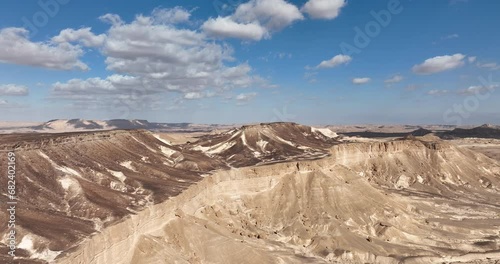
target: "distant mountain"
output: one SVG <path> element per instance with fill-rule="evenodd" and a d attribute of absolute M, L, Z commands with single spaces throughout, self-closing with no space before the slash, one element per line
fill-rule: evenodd
<path fill-rule="evenodd" d="M 211 131 L 221 126 L 217 125 L 200 125 L 188 123 L 160 123 L 150 122 L 146 120 L 136 120 L 138 119 L 130 120 L 124 119 L 100 120 L 98 121 L 94 120 L 72 119 L 69 120 L 65 119 L 54 119 L 39 125 L 31 127 L 30 128 L 36 132 L 72 132 L 81 131 L 104 130 L 109 130 L 124 129 L 128 130 L 133 129 L 139 129 L 174 132 L 176 131 L 189 132 L 196 132 Z"/>
<path fill-rule="evenodd" d="M 444 139 L 461 138 L 489 138 L 500 139 L 500 127 L 494 125 L 484 124 L 484 125 L 477 127 L 469 129 L 457 128 L 451 131 L 442 132 L 437 135 Z"/>
<path fill-rule="evenodd" d="M 413 136 L 425 136 L 425 135 L 433 133 L 432 131 L 427 129 L 421 128 L 418 129 L 410 133 Z"/>
<path fill-rule="evenodd" d="M 292 123 L 264 123 L 257 125 L 253 125 L 245 126 L 222 133 L 214 135 L 208 135 L 201 137 L 199 141 L 189 144 L 187 148 L 200 151 L 210 156 L 225 160 L 229 165 L 237 167 L 259 164 L 270 163 L 292 159 L 314 159 L 323 157 L 328 155 L 328 148 L 338 143 L 336 139 L 338 135 L 332 131 L 326 128 L 315 128 Z"/>

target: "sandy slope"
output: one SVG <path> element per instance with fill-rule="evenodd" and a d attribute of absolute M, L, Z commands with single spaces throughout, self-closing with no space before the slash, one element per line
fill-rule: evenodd
<path fill-rule="evenodd" d="M 291 162 L 221 171 L 191 186 L 178 196 L 148 208 L 116 225 L 111 226 L 86 241 L 78 248 L 59 259 L 58 263 L 320 263 L 431 263 L 481 261 L 487 258 L 500 260 L 500 171 L 499 164 L 482 155 L 446 144 L 408 140 L 382 143 L 357 143 L 337 145 L 330 149 L 331 156 L 320 160 Z"/>
<path fill-rule="evenodd" d="M 9 134 L 0 136 L 0 171 L 7 172 L 7 156 L 5 151 L 15 149 L 17 178 L 16 185 L 19 197 L 16 214 L 17 226 L 16 226 L 18 249 L 16 253 L 21 263 L 28 263 L 29 258 L 38 263 L 52 260 L 60 253 L 72 248 L 84 239 L 111 224 L 152 204 L 162 202 L 170 196 L 175 196 L 193 183 L 201 180 L 206 173 L 214 169 L 223 167 L 222 163 L 208 158 L 201 153 L 183 151 L 179 148 L 159 139 L 152 133 L 145 131 L 103 131 L 54 134 Z M 6 203 L 0 203 L 0 263 L 7 263 L 7 222 L 8 216 Z M 8 177 L 0 177 L 1 201 L 7 201 L 6 189 Z"/>

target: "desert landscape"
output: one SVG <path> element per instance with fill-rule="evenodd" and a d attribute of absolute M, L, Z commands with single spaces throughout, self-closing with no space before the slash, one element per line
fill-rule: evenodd
<path fill-rule="evenodd" d="M 498 263 L 500 259 L 500 191 L 499 128 L 492 126 L 429 130 L 421 127 L 409 132 L 391 128 L 385 131 L 372 131 L 369 126 L 334 131 L 332 127 L 312 127 L 291 123 L 264 123 L 231 128 L 218 127 L 215 131 L 170 132 L 142 129 L 101 128 L 77 131 L 70 125 L 75 121 L 59 120 L 57 129 L 35 133 L 13 133 L 0 135 L 1 150 L 16 152 L 18 202 L 16 216 L 18 244 L 16 261 L 20 263 L 336 263 Z M 389 133 L 391 137 L 362 137 L 354 133 Z M 7 234 L 3 230 L 1 251 L 7 256 L 8 248 Z M 6 205 L 2 205 L 1 222 L 7 223 Z M 3 162 L 0 169 L 7 170 Z M 197 128 L 203 125 L 188 125 Z"/>
<path fill-rule="evenodd" d="M 305 263 L 374 264 L 500 264 L 500 37 L 498 33 L 500 1 L 328 0 L 150 0 L 146 1 L 4 0 L 0 9 L 0 264 L 301 264 Z"/>

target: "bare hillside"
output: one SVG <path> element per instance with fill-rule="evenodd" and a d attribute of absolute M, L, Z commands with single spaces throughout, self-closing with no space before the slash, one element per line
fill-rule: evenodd
<path fill-rule="evenodd" d="M 291 162 L 219 172 L 191 187 L 175 198 L 152 207 L 94 237 L 75 252 L 61 259 L 59 263 L 84 263 L 86 257 L 97 256 L 92 263 L 162 263 L 441 263 L 449 261 L 462 262 L 499 258 L 500 184 L 498 164 L 483 156 L 445 144 L 405 140 L 388 143 L 356 143 L 334 146 L 331 150 L 331 156 L 320 160 Z M 465 165 L 461 171 L 457 167 L 458 162 Z"/>
<path fill-rule="evenodd" d="M 196 142 L 174 145 L 163 137 L 144 130 L 8 135 L 0 135 L 0 149 L 4 151 L 14 150 L 17 158 L 19 209 L 17 213 L 20 263 L 279 263 L 466 263 L 474 261 L 500 260 L 500 164 L 484 155 L 453 145 L 431 136 L 380 141 L 350 142 L 328 129 L 319 129 L 291 123 L 273 123 L 253 125 L 200 137 Z M 1 222 L 6 223 L 6 208 L 2 207 Z M 0 250 L 6 251 L 5 230 Z"/>
<path fill-rule="evenodd" d="M 258 125 L 245 126 L 215 135 L 208 135 L 193 143 L 187 145 L 187 148 L 205 153 L 209 156 L 223 160 L 232 166 L 238 167 L 245 166 L 285 161 L 290 160 L 313 159 L 324 157 L 329 154 L 327 149 L 340 141 L 335 140 L 338 136 L 333 132 L 327 128 L 321 129 L 300 125 L 293 123 L 265 123 Z"/>

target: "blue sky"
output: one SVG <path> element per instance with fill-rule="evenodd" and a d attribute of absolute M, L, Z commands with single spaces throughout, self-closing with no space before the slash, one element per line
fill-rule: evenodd
<path fill-rule="evenodd" d="M 1 121 L 42 121 L 58 118 L 108 119 L 119 118 L 137 118 L 164 122 L 237 123 L 277 121 L 291 121 L 308 124 L 427 124 L 431 123 L 464 124 L 500 123 L 499 106 L 500 64 L 500 35 L 495 28 L 500 24 L 500 2 L 483 0 L 419 1 L 404 0 L 374 1 L 312 0 L 290 1 L 281 0 L 149 1 L 132 1 L 127 4 L 117 0 L 102 1 L 52 0 L 24 1 L 5 1 L 0 13 L 0 99 Z"/>

